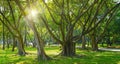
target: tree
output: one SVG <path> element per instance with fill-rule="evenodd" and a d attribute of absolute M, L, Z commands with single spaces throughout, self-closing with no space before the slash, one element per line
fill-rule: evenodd
<path fill-rule="evenodd" d="M 116 15 L 114 16 L 114 19 L 112 19 L 112 21 L 109 26 L 107 27 L 107 29 L 106 29 L 107 32 L 106 32 L 106 37 L 108 40 L 107 40 L 108 42 L 107 42 L 108 44 L 110 46 L 112 43 L 116 43 L 116 41 L 119 41 L 119 38 L 120 38 L 119 36 L 120 34 L 119 33 L 120 33 L 119 28 L 120 28 L 119 24 L 120 25 L 120 21 L 119 20 L 120 20 L 119 16 L 120 16 L 120 11 L 117 12 Z M 109 43 L 110 42 L 110 43 Z"/>
<path fill-rule="evenodd" d="M 59 43 L 62 45 L 62 50 L 61 55 L 66 56 L 72 56 L 76 55 L 75 49 L 75 45 L 76 41 L 80 40 L 82 36 L 91 32 L 93 32 L 93 34 L 91 36 L 95 36 L 93 35 L 95 33 L 94 31 L 96 28 L 97 27 L 103 22 L 105 22 L 107 16 L 110 16 L 114 14 L 116 9 L 119 7 L 120 3 L 116 4 L 113 4 L 113 2 L 98 0 L 91 0 L 93 1 L 85 0 L 87 1 L 83 0 L 78 1 L 76 0 L 63 0 L 57 1 L 59 0 L 55 0 L 48 2 L 47 2 L 43 0 L 42 1 L 44 5 L 43 7 L 48 10 L 44 10 L 47 12 L 40 16 L 40 17 L 43 21 L 46 27 L 46 28 L 51 36 Z M 76 28 L 77 30 L 77 28 L 81 30 L 81 32 L 79 34 L 75 35 L 74 32 Z M 60 34 L 59 34 L 60 36 L 58 37 L 55 32 L 56 29 L 58 29 Z M 108 5 L 106 5 L 108 3 L 112 3 L 112 7 Z M 95 38 L 93 37 L 93 41 L 94 45 Z M 57 27 L 56 28 L 52 28 L 53 25 Z M 105 9 L 104 8 L 107 6 L 109 8 Z M 104 9 L 104 10 L 102 12 L 102 9 Z"/>
<path fill-rule="evenodd" d="M 44 42 L 42 38 L 41 38 L 38 32 L 34 22 L 33 23 L 33 18 L 32 17 L 34 16 L 30 15 L 28 18 L 27 15 L 29 14 L 25 13 L 25 9 L 24 8 L 21 4 L 19 0 L 15 0 L 15 2 L 20 10 L 23 16 L 26 17 L 26 19 L 25 17 L 27 24 L 28 22 L 29 27 L 31 28 L 34 33 L 35 40 L 37 45 L 37 57 L 39 61 L 42 60 L 46 60 L 51 58 L 47 56 L 44 50 L 44 44 L 43 46 Z M 30 8 L 31 11 L 32 9 L 32 7 L 31 7 L 33 4 L 32 5 L 33 1 L 32 0 L 32 4 L 31 1 L 29 0 L 25 1 L 28 3 L 26 3 L 28 8 Z M 29 19 L 29 17 L 30 17 L 30 18 Z"/>
<path fill-rule="evenodd" d="M 22 55 L 25 55 L 26 53 L 24 48 L 23 37 L 22 37 L 22 34 L 20 33 L 20 30 L 19 30 L 19 24 L 20 22 L 19 22 L 21 17 L 21 14 L 18 14 L 18 11 L 17 10 L 15 10 L 15 7 L 13 1 L 1 1 L 3 4 L 1 6 L 4 10 L 3 10 L 2 9 L 0 10 L 0 14 L 1 14 L 2 18 L 0 17 L 0 20 L 2 23 L 7 28 L 13 36 L 16 37 L 18 41 L 17 43 L 17 46 L 18 46 L 18 54 L 22 56 Z M 15 16 L 18 17 L 18 19 L 15 19 Z M 6 13 L 3 13 L 5 11 Z M 8 18 L 7 16 L 9 16 Z M 11 4 L 13 4 L 11 5 Z M 16 11 L 16 12 L 15 12 Z M 14 12 L 14 13 L 13 12 Z M 4 19 L 4 20 L 3 20 Z"/>

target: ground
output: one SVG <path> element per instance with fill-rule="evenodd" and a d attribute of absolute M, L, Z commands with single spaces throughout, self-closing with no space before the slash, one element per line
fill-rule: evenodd
<path fill-rule="evenodd" d="M 46 52 L 49 56 L 53 58 L 53 60 L 43 61 L 39 61 L 41 62 L 36 61 L 36 59 L 35 59 L 37 55 L 36 54 L 36 48 L 34 48 L 30 47 L 26 48 L 26 50 L 29 54 L 25 56 L 19 56 L 15 53 L 17 53 L 17 48 L 15 52 L 12 52 L 11 49 L 7 49 L 3 51 L 4 50 L 0 50 L 0 64 L 120 64 L 120 52 L 108 51 L 102 51 L 96 52 L 89 50 L 87 50 L 77 49 L 77 54 L 81 56 L 79 57 L 70 57 L 56 56 L 58 55 L 60 51 L 59 47 L 53 46 L 51 47 L 47 47 L 45 48 Z"/>

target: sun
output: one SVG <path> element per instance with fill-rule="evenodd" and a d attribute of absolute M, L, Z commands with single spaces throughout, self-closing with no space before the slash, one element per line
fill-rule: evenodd
<path fill-rule="evenodd" d="M 36 17 L 38 13 L 38 11 L 36 10 L 31 10 L 30 13 L 32 17 Z"/>
<path fill-rule="evenodd" d="M 28 19 L 34 21 L 32 22 L 37 22 L 38 21 L 38 17 L 39 11 L 36 9 L 26 9 L 27 14 L 26 17 Z"/>

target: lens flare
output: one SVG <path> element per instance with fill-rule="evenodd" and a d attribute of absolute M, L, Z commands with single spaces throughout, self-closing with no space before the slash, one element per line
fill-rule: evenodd
<path fill-rule="evenodd" d="M 38 12 L 35 10 L 31 10 L 30 15 L 31 13 L 32 17 L 36 17 Z"/>

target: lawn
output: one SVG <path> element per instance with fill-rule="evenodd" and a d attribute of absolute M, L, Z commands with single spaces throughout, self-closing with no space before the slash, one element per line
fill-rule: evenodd
<path fill-rule="evenodd" d="M 17 48 L 14 53 L 13 51 L 12 53 L 11 49 L 7 49 L 3 51 L 4 50 L 0 50 L 0 64 L 120 64 L 120 52 L 112 52 L 104 51 L 96 52 L 89 50 L 81 50 L 77 49 L 77 54 L 81 56 L 79 57 L 70 57 L 56 56 L 59 54 L 60 50 L 58 47 L 54 47 L 55 46 L 51 47 L 47 47 L 45 48 L 46 52 L 49 56 L 53 58 L 53 60 L 43 61 L 38 62 L 35 58 L 36 58 L 37 54 L 36 53 L 36 49 L 31 47 L 27 48 L 26 49 L 26 50 L 29 54 L 25 56 L 19 56 L 15 53 L 17 53 Z"/>

